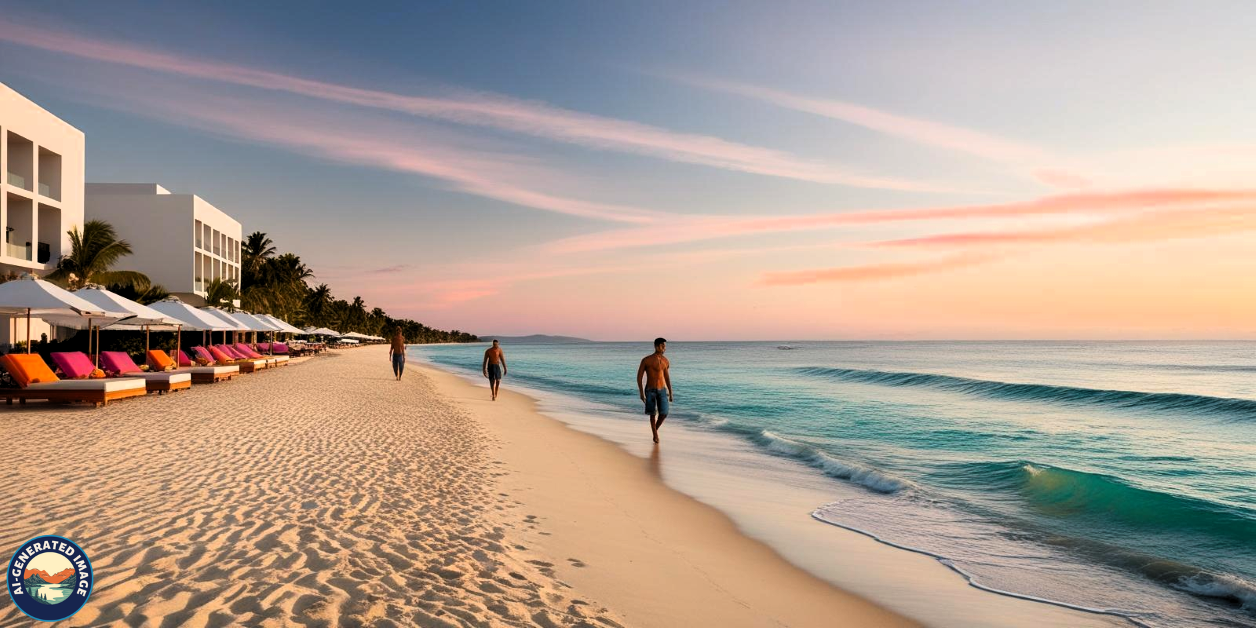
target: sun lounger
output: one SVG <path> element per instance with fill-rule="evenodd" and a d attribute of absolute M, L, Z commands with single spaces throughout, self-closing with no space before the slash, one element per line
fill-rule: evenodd
<path fill-rule="evenodd" d="M 178 351 L 180 367 L 172 372 L 189 373 L 193 384 L 212 383 L 229 380 L 240 373 L 238 366 L 222 366 L 214 365 L 202 366 L 196 365 L 184 352 Z M 149 350 L 146 356 L 146 361 L 153 370 L 163 371 L 175 364 L 165 352 L 157 350 Z"/>
<path fill-rule="evenodd" d="M 111 379 L 59 379 L 51 370 L 38 354 L 10 354 L 0 357 L 0 367 L 4 368 L 20 387 L 13 389 L 0 389 L 0 396 L 4 397 L 10 406 L 15 398 L 23 404 L 28 400 L 45 400 L 59 402 L 88 402 L 100 406 L 119 399 L 146 395 L 145 381 L 137 378 Z"/>
<path fill-rule="evenodd" d="M 264 364 L 260 367 L 252 361 L 247 361 L 241 360 L 232 355 L 221 350 L 220 346 L 202 347 L 195 347 L 194 350 L 201 357 L 209 360 L 213 363 L 220 366 L 236 366 L 241 373 L 253 373 L 259 368 L 264 368 Z"/>
<path fill-rule="evenodd" d="M 52 352 L 50 357 L 54 364 L 63 374 L 63 379 L 88 379 L 96 369 L 95 363 L 83 352 Z"/>
<path fill-rule="evenodd" d="M 233 346 L 238 353 L 245 355 L 249 358 L 266 360 L 268 367 L 286 366 L 288 361 L 287 356 L 264 355 L 255 351 L 246 344 L 238 343 Z M 270 345 L 264 345 L 258 344 L 259 349 L 265 346 L 268 350 Z"/>
<path fill-rule="evenodd" d="M 264 358 L 259 357 L 255 358 L 240 351 L 230 345 L 222 344 L 214 346 L 220 351 L 225 354 L 234 358 L 237 364 L 243 365 L 249 363 L 253 364 L 255 370 L 265 369 L 269 366 L 269 362 Z"/>
<path fill-rule="evenodd" d="M 103 369 L 112 376 L 139 377 L 145 381 L 147 391 L 161 394 L 191 388 L 191 373 L 165 372 L 144 372 L 134 362 L 127 353 L 119 351 L 107 351 L 100 353 L 101 364 Z"/>

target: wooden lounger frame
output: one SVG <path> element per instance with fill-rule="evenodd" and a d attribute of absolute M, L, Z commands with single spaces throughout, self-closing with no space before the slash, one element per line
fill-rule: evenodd
<path fill-rule="evenodd" d="M 239 369 L 237 371 L 218 373 L 214 372 L 206 373 L 191 372 L 192 378 L 190 382 L 200 384 L 209 384 L 221 381 L 228 381 L 240 373 Z"/>
<path fill-rule="evenodd" d="M 163 381 L 150 379 L 146 379 L 146 392 L 156 392 L 160 395 L 165 393 L 179 390 L 190 389 L 192 384 L 192 380 L 177 382 Z"/>
<path fill-rule="evenodd" d="M 132 389 L 111 391 L 97 390 L 1 389 L 0 393 L 6 400 L 6 405 L 12 405 L 15 398 L 21 404 L 25 404 L 27 400 L 46 400 L 52 402 L 84 402 L 93 403 L 98 407 L 120 399 L 145 396 L 148 392 L 146 388 L 136 388 Z"/>

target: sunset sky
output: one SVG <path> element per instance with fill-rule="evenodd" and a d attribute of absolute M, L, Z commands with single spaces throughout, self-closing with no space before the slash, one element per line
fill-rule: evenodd
<path fill-rule="evenodd" d="M 157 182 L 176 192 L 197 194 L 304 259 L 336 294 L 438 327 L 499 334 L 551 333 L 610 339 L 1182 338 L 1256 338 L 1256 14 L 1250 2 L 1041 2 L 397 3 L 351 8 L 343 4 L 85 2 L 6 2 L 0 17 L 0 80 L 86 133 L 89 182 Z"/>

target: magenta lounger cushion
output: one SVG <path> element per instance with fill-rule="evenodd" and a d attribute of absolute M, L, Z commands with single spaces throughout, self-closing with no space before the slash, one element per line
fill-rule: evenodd
<path fill-rule="evenodd" d="M 239 343 L 234 345 L 236 352 L 248 358 L 260 358 L 264 356 L 252 350 L 246 345 Z"/>
<path fill-rule="evenodd" d="M 178 353 L 178 362 L 180 367 L 188 367 L 195 366 L 193 362 L 181 349 Z"/>
<path fill-rule="evenodd" d="M 50 356 L 55 365 L 59 368 L 68 379 L 83 379 L 88 377 L 95 370 L 95 366 L 91 359 L 85 354 L 81 352 L 53 352 Z"/>
<path fill-rule="evenodd" d="M 100 354 L 103 369 L 107 372 L 113 374 L 138 373 L 143 371 L 134 362 L 127 353 L 118 351 L 107 351 Z"/>

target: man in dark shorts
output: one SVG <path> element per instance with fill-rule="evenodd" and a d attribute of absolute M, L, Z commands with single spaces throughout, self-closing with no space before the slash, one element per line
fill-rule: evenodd
<path fill-rule="evenodd" d="M 658 431 L 669 413 L 669 405 L 672 400 L 672 389 L 669 370 L 670 363 L 664 356 L 666 348 L 666 339 L 657 337 L 654 342 L 655 352 L 642 359 L 636 376 L 640 397 L 645 404 L 645 414 L 650 417 L 650 424 L 654 442 L 659 443 Z M 642 380 L 643 374 L 645 378 L 644 387 Z"/>
<path fill-rule="evenodd" d="M 403 373 L 405 362 L 405 342 L 401 330 L 397 330 L 392 339 L 390 349 L 390 360 L 392 364 L 394 375 L 397 381 L 400 381 Z"/>
<path fill-rule="evenodd" d="M 497 399 L 501 379 L 507 372 L 506 363 L 503 352 L 499 345 L 499 340 L 492 340 L 492 346 L 486 350 L 482 364 L 483 375 L 489 379 L 492 397 L 492 401 Z"/>

